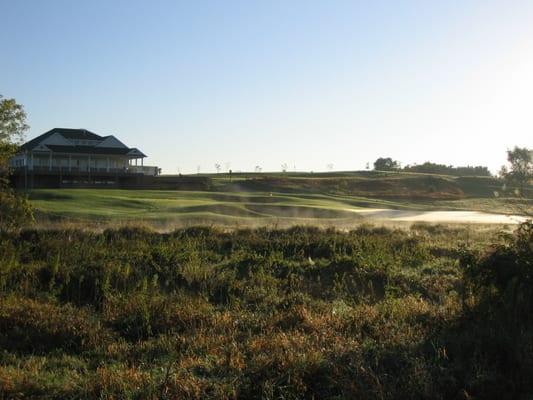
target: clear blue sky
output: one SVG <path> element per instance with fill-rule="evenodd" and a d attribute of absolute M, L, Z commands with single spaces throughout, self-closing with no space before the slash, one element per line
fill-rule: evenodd
<path fill-rule="evenodd" d="M 533 1 L 325 1 L 146 1 L 0 0 L 1 27 L 0 93 L 25 105 L 31 126 L 28 139 L 54 127 L 82 127 L 100 134 L 114 134 L 128 145 L 138 147 L 150 156 L 146 163 L 160 165 L 165 173 L 195 172 L 199 164 L 202 172 L 213 171 L 216 162 L 236 170 L 252 170 L 258 164 L 265 170 L 279 170 L 283 162 L 299 170 L 324 170 L 330 162 L 338 170 L 360 169 L 380 156 L 391 156 L 405 164 L 429 160 L 453 165 L 480 164 L 495 170 L 505 161 L 505 150 L 515 145 L 533 147 Z"/>

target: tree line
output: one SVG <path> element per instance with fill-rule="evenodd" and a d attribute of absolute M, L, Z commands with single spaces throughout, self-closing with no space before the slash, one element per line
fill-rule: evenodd
<path fill-rule="evenodd" d="M 463 166 L 457 167 L 450 165 L 440 164 L 427 161 L 422 164 L 407 165 L 403 168 L 400 162 L 389 157 L 379 157 L 374 163 L 374 170 L 387 171 L 399 171 L 423 173 L 427 173 L 442 174 L 458 176 L 493 176 L 486 166 Z"/>
<path fill-rule="evenodd" d="M 380 157 L 374 163 L 374 170 L 379 171 L 395 171 L 425 173 L 440 174 L 456 176 L 493 176 L 486 166 L 456 166 L 433 163 L 428 161 L 417 165 L 408 165 L 402 168 L 400 162 L 389 157 Z M 527 186 L 533 183 L 533 149 L 516 146 L 512 149 L 507 150 L 507 157 L 508 165 L 502 166 L 497 176 L 506 182 L 504 183 L 517 187 L 522 194 Z"/>

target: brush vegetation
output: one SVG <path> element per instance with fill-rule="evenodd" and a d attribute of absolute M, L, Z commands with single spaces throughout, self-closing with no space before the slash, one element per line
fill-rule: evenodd
<path fill-rule="evenodd" d="M 415 225 L 408 231 L 362 226 L 350 233 L 298 226 L 287 230 L 254 229 L 229 231 L 213 228 L 189 228 L 163 234 L 140 228 L 125 228 L 100 232 L 28 230 L 0 235 L 0 398 L 86 399 L 91 398 L 128 399 L 280 399 L 316 398 L 321 399 L 363 398 L 368 399 L 521 398 L 533 392 L 533 331 L 532 327 L 533 285 L 531 274 L 533 228 L 526 223 L 513 235 L 480 228 Z"/>

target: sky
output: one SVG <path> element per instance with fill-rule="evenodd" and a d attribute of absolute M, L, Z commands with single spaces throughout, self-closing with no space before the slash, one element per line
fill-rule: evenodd
<path fill-rule="evenodd" d="M 218 162 L 223 170 L 252 171 L 258 165 L 265 171 L 279 171 L 285 163 L 290 170 L 310 171 L 363 169 L 379 157 L 392 157 L 404 165 L 428 161 L 456 165 L 484 165 L 496 172 L 506 160 L 506 150 L 516 145 L 533 147 L 533 1 L 503 0 L 416 1 L 258 0 L 239 1 L 35 0 L 14 1 L 0 0 L 0 94 L 23 104 L 28 115 L 28 140 L 54 127 L 84 128 L 102 135 L 113 134 L 130 147 L 137 147 L 149 156 L 144 165 L 159 165 L 165 174 L 211 172 Z"/>

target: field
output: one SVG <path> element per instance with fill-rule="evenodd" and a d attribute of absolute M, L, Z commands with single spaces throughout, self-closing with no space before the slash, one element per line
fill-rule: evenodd
<path fill-rule="evenodd" d="M 212 224 L 236 226 L 290 226 L 296 224 L 309 224 L 325 226 L 353 226 L 365 221 L 382 222 L 393 219 L 362 211 L 379 210 L 402 210 L 417 215 L 427 211 L 476 211 L 506 214 L 520 213 L 521 207 L 531 208 L 531 203 L 516 204 L 516 200 L 495 196 L 501 184 L 493 178 L 462 178 L 417 174 L 362 173 L 260 175 L 235 175 L 231 177 L 223 174 L 212 176 L 212 187 L 207 191 L 165 190 L 71 189 L 51 190 L 34 190 L 29 194 L 41 223 L 58 221 L 82 224 L 126 224 L 135 222 L 165 229 L 202 224 Z"/>
<path fill-rule="evenodd" d="M 484 178 L 465 179 L 407 174 L 381 175 L 349 174 L 330 176 L 214 176 L 208 191 L 88 189 L 34 190 L 28 194 L 36 212 L 36 223 L 15 232 L 0 232 L 0 399 L 417 399 L 504 399 L 529 398 L 533 392 L 533 321 L 530 310 L 533 306 L 532 260 L 533 226 L 527 222 L 520 225 L 416 223 L 412 217 L 432 215 L 431 211 L 483 211 L 511 213 L 530 208 L 532 203 L 494 196 L 496 181 Z M 396 226 L 395 212 L 412 219 Z M 369 209 L 379 213 L 369 218 Z"/>
<path fill-rule="evenodd" d="M 496 230 L 415 225 L 409 230 L 361 227 L 349 232 L 298 227 L 287 230 L 256 229 L 227 232 L 214 228 L 191 228 L 166 234 L 129 228 L 98 233 L 83 231 L 25 231 L 0 237 L 0 392 L 3 398 L 102 399 L 247 399 L 352 398 L 377 399 L 520 398 L 531 392 L 533 330 L 528 317 L 532 291 L 529 275 L 533 229 L 525 227 L 518 237 L 498 235 Z M 506 275 L 497 275 L 502 261 L 516 260 L 516 267 L 506 267 Z M 483 255 L 488 245 L 494 246 L 490 256 Z M 511 285 L 516 296 L 505 296 Z"/>

